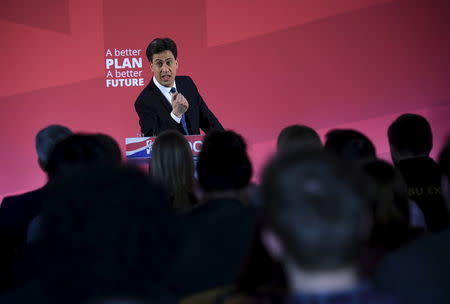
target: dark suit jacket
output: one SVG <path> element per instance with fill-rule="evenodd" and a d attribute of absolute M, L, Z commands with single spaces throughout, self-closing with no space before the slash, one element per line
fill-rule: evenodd
<path fill-rule="evenodd" d="M 139 123 L 141 127 L 141 132 L 146 136 L 156 136 L 161 132 L 170 129 L 178 130 L 182 133 L 185 133 L 182 127 L 181 123 L 177 123 L 170 115 L 172 108 L 170 104 L 151 79 L 151 81 L 138 97 L 135 103 L 135 109 L 139 117 Z M 187 100 L 189 104 L 189 108 L 185 114 L 188 129 L 190 135 L 200 134 L 200 128 L 206 133 L 213 129 L 224 130 L 219 121 L 209 109 L 199 93 L 194 83 L 190 77 L 186 76 L 177 76 L 175 80 L 176 81 L 177 91 L 181 93 Z"/>
<path fill-rule="evenodd" d="M 21 244 L 25 244 L 26 235 L 28 226 L 32 219 L 40 213 L 43 199 L 47 190 L 47 186 L 20 195 L 5 197 L 0 207 L 0 235 L 12 238 Z"/>
<path fill-rule="evenodd" d="M 428 157 L 417 157 L 415 158 L 401 160 L 396 166 L 402 174 L 408 187 L 408 194 L 410 199 L 414 200 L 422 211 L 426 221 L 427 227 L 430 231 L 435 232 L 440 231 L 449 226 L 449 216 L 446 203 L 442 195 L 441 182 L 441 170 L 438 164 L 432 159 Z"/>
<path fill-rule="evenodd" d="M 23 264 L 27 229 L 29 224 L 35 216 L 41 212 L 42 205 L 47 189 L 47 185 L 41 188 L 30 192 L 15 196 L 5 197 L 0 207 L 0 247 L 2 248 L 0 251 L 0 291 L 13 287 L 21 282 L 28 274 L 27 265 Z"/>
<path fill-rule="evenodd" d="M 241 264 L 247 252 L 250 242 L 255 219 L 254 210 L 244 206 L 240 201 L 232 199 L 218 199 L 205 202 L 181 217 L 181 242 L 173 262 L 167 271 L 168 282 L 174 292 L 180 297 L 208 289 L 230 284 L 234 282 L 241 268 Z"/>
<path fill-rule="evenodd" d="M 420 303 L 446 304 L 450 303 L 450 229 L 446 229 L 440 233 L 427 236 L 420 239 L 406 247 L 399 250 L 386 257 L 379 267 L 376 277 L 376 283 L 379 288 L 388 291 L 401 297 L 405 303 L 411 304 Z"/>

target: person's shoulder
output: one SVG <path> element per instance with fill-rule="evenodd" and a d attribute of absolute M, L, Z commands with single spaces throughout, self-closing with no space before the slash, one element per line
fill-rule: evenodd
<path fill-rule="evenodd" d="M 156 87 L 156 86 L 153 81 L 153 79 L 150 79 L 149 83 L 144 87 L 136 99 L 135 104 L 136 105 L 142 104 L 147 98 L 153 94 L 153 92 Z"/>
<path fill-rule="evenodd" d="M 14 195 L 8 196 L 3 199 L 1 206 L 2 209 L 7 208 L 14 205 L 19 203 L 20 202 L 28 202 L 28 201 L 40 198 L 41 195 L 44 190 L 44 188 L 40 188 L 25 193 Z"/>
<path fill-rule="evenodd" d="M 192 84 L 194 83 L 191 77 L 187 75 L 183 75 L 181 76 L 176 76 L 175 80 L 177 83 L 188 84 Z"/>
<path fill-rule="evenodd" d="M 436 234 L 429 234 L 421 237 L 410 244 L 391 253 L 385 257 L 377 268 L 376 275 L 377 281 L 386 280 L 395 280 L 391 276 L 394 271 L 397 277 L 406 277 L 414 276 L 416 271 L 420 271 L 416 268 L 411 269 L 410 265 L 429 265 L 429 269 L 435 269 L 430 266 L 441 263 L 442 256 L 448 256 L 450 253 L 450 227 L 445 230 Z M 431 256 L 435 257 L 432 260 L 427 258 Z M 421 270 L 424 267 L 420 267 Z"/>

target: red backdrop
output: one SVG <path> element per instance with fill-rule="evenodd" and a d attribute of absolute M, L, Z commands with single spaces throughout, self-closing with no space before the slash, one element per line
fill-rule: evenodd
<path fill-rule="evenodd" d="M 147 43 L 156 36 L 170 36 L 177 42 L 179 49 L 179 74 L 190 74 L 196 82 L 203 96 L 225 127 L 241 133 L 247 140 L 257 174 L 265 161 L 274 151 L 276 136 L 283 127 L 296 123 L 305 124 L 316 128 L 322 135 L 332 127 L 349 127 L 359 129 L 374 141 L 381 157 L 388 158 L 386 128 L 399 113 L 410 112 L 422 114 L 430 120 L 435 134 L 434 156 L 449 129 L 450 105 L 450 40 L 450 7 L 447 0 L 274 0 L 270 1 L 236 0 L 174 0 L 170 1 L 70 0 L 3 0 L 0 12 L 1 53 L 0 88 L 0 138 L 0 196 L 37 187 L 45 183 L 45 177 L 38 167 L 34 147 L 34 133 L 47 125 L 57 123 L 66 125 L 76 131 L 110 133 L 124 148 L 124 138 L 136 135 L 139 131 L 138 120 L 132 104 L 143 87 L 106 88 L 107 70 L 105 64 L 106 50 L 123 49 L 145 50 Z M 151 77 L 144 54 L 143 67 L 133 70 L 142 71 L 145 84 Z"/>

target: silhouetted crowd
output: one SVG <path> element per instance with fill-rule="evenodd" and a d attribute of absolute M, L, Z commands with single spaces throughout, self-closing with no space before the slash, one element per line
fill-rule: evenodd
<path fill-rule="evenodd" d="M 223 304 L 279 303 L 306 304 L 450 303 L 450 137 L 442 148 L 437 162 L 430 157 L 433 144 L 431 127 L 424 117 L 414 114 L 402 114 L 388 127 L 387 134 L 393 164 L 378 159 L 375 147 L 368 137 L 354 129 L 334 129 L 327 132 L 324 144 L 315 130 L 307 126 L 291 125 L 282 130 L 278 137 L 276 154 L 266 164 L 260 184 L 251 183 L 253 169 L 243 137 L 232 131 L 212 131 L 205 136 L 198 162 L 194 163 L 190 146 L 179 131 L 164 131 L 154 142 L 148 172 L 140 167 L 124 162 L 117 142 L 106 134 L 76 134 L 64 126 L 51 125 L 36 133 L 36 143 L 39 165 L 49 178 L 42 188 L 20 195 L 5 197 L 0 207 L 0 303 L 138 304 L 142 303 Z"/>

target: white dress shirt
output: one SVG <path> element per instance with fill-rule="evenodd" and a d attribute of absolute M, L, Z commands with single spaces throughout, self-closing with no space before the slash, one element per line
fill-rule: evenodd
<path fill-rule="evenodd" d="M 170 92 L 171 88 L 174 87 L 176 88 L 176 84 L 175 80 L 174 83 L 172 87 L 166 87 L 162 85 L 156 80 L 155 76 L 153 76 L 153 80 L 155 84 L 157 87 L 166 98 L 171 106 L 172 104 L 172 95 Z M 182 122 L 181 121 L 181 117 L 177 117 L 172 111 L 170 114 L 172 118 L 173 119 L 178 123 Z"/>

